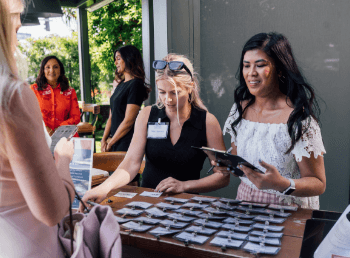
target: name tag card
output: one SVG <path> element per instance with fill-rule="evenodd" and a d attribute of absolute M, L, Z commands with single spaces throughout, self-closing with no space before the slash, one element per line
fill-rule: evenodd
<path fill-rule="evenodd" d="M 211 198 L 203 197 L 195 196 L 197 197 L 192 197 L 191 200 L 196 201 L 200 203 L 205 202 L 213 202 L 217 200 L 215 198 Z"/>
<path fill-rule="evenodd" d="M 223 223 L 227 223 L 234 224 L 238 223 L 239 224 L 250 225 L 255 223 L 254 221 L 248 220 L 243 220 L 236 218 L 228 217 L 230 218 L 225 218 L 227 219 L 223 220 Z"/>
<path fill-rule="evenodd" d="M 119 224 L 125 223 L 130 221 L 132 219 L 127 219 L 116 216 L 115 217 L 116 219 Z"/>
<path fill-rule="evenodd" d="M 232 238 L 242 240 L 246 240 L 248 238 L 248 234 L 244 234 L 235 232 L 225 231 L 221 231 L 217 233 L 217 236 L 225 238 Z"/>
<path fill-rule="evenodd" d="M 225 203 L 229 203 L 230 205 L 233 204 L 237 204 L 242 202 L 240 200 L 232 199 L 225 198 L 221 198 L 221 199 L 218 200 Z"/>
<path fill-rule="evenodd" d="M 211 235 L 218 231 L 214 229 L 211 229 L 198 226 L 191 226 L 185 229 L 186 232 L 194 233 L 193 232 L 205 235 Z"/>
<path fill-rule="evenodd" d="M 262 246 L 258 244 L 250 243 L 252 242 L 247 242 L 243 248 L 243 250 L 247 251 L 248 252 L 257 254 L 258 253 L 266 254 L 275 255 L 278 253 L 281 248 L 280 247 Z"/>
<path fill-rule="evenodd" d="M 119 192 L 115 195 L 113 196 L 117 197 L 130 198 L 132 198 L 137 195 L 137 193 L 125 192 Z"/>
<path fill-rule="evenodd" d="M 128 222 L 122 225 L 122 227 L 127 229 L 131 231 L 142 232 L 146 231 L 152 228 L 154 226 L 141 225 L 143 224 L 137 223 L 131 221 L 129 222 Z"/>
<path fill-rule="evenodd" d="M 168 134 L 169 128 L 169 122 L 148 122 L 147 139 L 166 139 Z"/>
<path fill-rule="evenodd" d="M 202 211 L 196 211 L 192 210 L 191 212 L 191 210 L 183 209 L 177 209 L 176 212 L 182 214 L 187 215 L 196 216 L 203 213 Z"/>
<path fill-rule="evenodd" d="M 212 245 L 221 247 L 234 248 L 240 248 L 244 241 L 237 240 L 233 240 L 225 238 L 216 237 L 209 243 Z"/>
<path fill-rule="evenodd" d="M 241 218 L 246 219 L 252 219 L 256 217 L 258 215 L 251 215 L 245 214 L 238 212 L 232 211 L 234 212 L 227 212 L 227 214 L 233 217 Z"/>
<path fill-rule="evenodd" d="M 157 198 L 162 195 L 162 192 L 152 192 L 145 191 L 139 195 L 141 196 L 150 197 Z"/>
<path fill-rule="evenodd" d="M 244 232 L 248 232 L 253 229 L 252 228 L 252 227 L 241 226 L 237 226 L 234 224 L 225 224 L 221 226 L 223 227 L 221 228 L 226 229 L 234 231 Z"/>
<path fill-rule="evenodd" d="M 141 222 L 147 224 L 156 225 L 160 223 L 162 221 L 158 219 L 153 219 L 145 217 L 138 217 L 132 220 L 135 222 Z"/>
<path fill-rule="evenodd" d="M 168 213 L 164 212 L 159 209 L 155 207 L 145 210 L 147 214 L 151 215 L 149 216 L 160 217 L 164 217 L 168 215 Z"/>
<path fill-rule="evenodd" d="M 161 236 L 173 234 L 177 233 L 181 230 L 175 230 L 168 228 L 158 227 L 148 232 L 150 234 L 156 236 Z"/>
<path fill-rule="evenodd" d="M 134 209 L 136 210 L 125 208 L 123 208 L 115 212 L 118 214 L 122 215 L 122 217 L 125 216 L 135 216 L 135 217 L 140 215 L 145 211 L 143 210 L 138 210 Z"/>
<path fill-rule="evenodd" d="M 218 201 L 214 202 L 211 204 L 215 207 L 221 208 L 223 209 L 232 211 L 232 210 L 236 209 L 236 206 L 233 206 L 227 205 Z"/>
<path fill-rule="evenodd" d="M 265 230 L 265 229 L 270 231 L 279 232 L 283 230 L 284 228 L 284 226 L 281 226 L 267 225 L 259 223 L 256 223 L 252 225 L 254 229 L 255 228 L 261 229 Z"/>
<path fill-rule="evenodd" d="M 202 245 L 203 244 L 210 238 L 208 237 L 195 234 L 197 233 L 192 233 L 182 232 L 181 233 L 175 236 L 174 238 L 182 242 L 184 242 L 187 244 L 191 243 L 196 244 Z"/>
<path fill-rule="evenodd" d="M 166 227 L 178 228 L 179 229 L 186 227 L 186 226 L 190 224 L 189 223 L 181 222 L 174 220 L 169 220 L 167 219 L 162 221 L 159 223 Z"/>
<path fill-rule="evenodd" d="M 280 246 L 281 244 L 281 240 L 278 238 L 265 238 L 265 236 L 261 236 L 259 237 L 251 236 L 252 235 L 248 236 L 248 241 L 255 242 L 257 242 L 262 243 L 260 242 L 267 244 Z"/>
<path fill-rule="evenodd" d="M 153 204 L 145 202 L 131 202 L 125 205 L 125 206 L 129 207 L 142 209 L 146 209 L 152 206 Z"/>
<path fill-rule="evenodd" d="M 265 236 L 265 237 L 276 238 L 281 238 L 283 235 L 283 233 L 278 233 L 266 232 L 266 233 L 262 231 L 253 231 L 249 233 L 251 234 L 249 235 Z"/>
<path fill-rule="evenodd" d="M 205 219 L 198 219 L 194 221 L 194 224 L 197 225 L 207 227 L 214 228 L 218 229 L 219 228 L 224 224 L 222 223 L 210 221 L 206 221 Z"/>
<path fill-rule="evenodd" d="M 190 200 L 186 199 L 178 198 L 171 197 L 167 197 L 163 199 L 170 202 L 178 203 L 182 203 L 183 204 L 188 202 Z"/>
<path fill-rule="evenodd" d="M 218 208 L 208 207 L 206 208 L 203 209 L 203 210 L 209 213 L 215 214 L 218 215 L 226 215 L 227 212 L 219 209 Z"/>
<path fill-rule="evenodd" d="M 212 220 L 222 220 L 226 218 L 221 216 L 216 216 L 211 213 L 205 214 L 207 213 L 203 213 L 196 216 L 203 219 Z"/>
<path fill-rule="evenodd" d="M 156 204 L 156 206 L 162 209 L 176 210 L 180 208 L 182 206 L 180 205 L 174 205 L 166 203 L 161 202 L 161 203 Z"/>
<path fill-rule="evenodd" d="M 190 222 L 196 219 L 197 218 L 181 215 L 183 214 L 173 213 L 172 214 L 168 214 L 167 217 L 170 219 L 186 222 Z"/>

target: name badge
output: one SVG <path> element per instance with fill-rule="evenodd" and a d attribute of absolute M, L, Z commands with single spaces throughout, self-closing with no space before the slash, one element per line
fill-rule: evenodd
<path fill-rule="evenodd" d="M 147 139 L 166 139 L 168 134 L 169 126 L 169 122 L 163 122 L 157 121 L 159 122 L 148 122 L 148 128 L 147 135 Z"/>

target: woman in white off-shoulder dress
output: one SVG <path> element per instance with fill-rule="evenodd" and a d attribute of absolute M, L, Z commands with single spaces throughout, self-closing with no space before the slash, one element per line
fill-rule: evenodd
<path fill-rule="evenodd" d="M 319 111 L 313 89 L 305 80 L 301 74 L 293 56 L 290 44 L 283 35 L 276 33 L 260 33 L 249 39 L 243 48 L 238 75 L 239 85 L 234 92 L 235 100 L 222 132 L 231 134 L 232 153 L 241 156 L 266 174 L 262 174 L 242 165 L 238 167 L 244 172 L 237 193 L 237 199 L 254 202 L 298 206 L 304 208 L 319 209 L 319 197 L 326 189 L 326 179 L 323 155 L 325 151 L 317 118 Z M 215 167 L 214 172 L 223 172 L 228 168 L 220 167 Z"/>

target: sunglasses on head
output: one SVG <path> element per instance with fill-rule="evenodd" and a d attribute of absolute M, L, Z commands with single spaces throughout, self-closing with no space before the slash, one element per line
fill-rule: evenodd
<path fill-rule="evenodd" d="M 161 60 L 157 60 L 153 61 L 153 68 L 157 70 L 161 70 L 165 69 L 168 64 L 169 69 L 173 71 L 178 71 L 182 69 L 185 69 L 190 75 L 192 80 L 192 74 L 190 70 L 188 68 L 183 62 L 179 61 L 171 61 L 169 62 Z"/>

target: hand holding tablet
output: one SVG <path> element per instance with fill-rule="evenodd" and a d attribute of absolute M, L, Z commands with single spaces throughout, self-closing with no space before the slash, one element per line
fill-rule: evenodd
<path fill-rule="evenodd" d="M 247 161 L 241 157 L 236 155 L 234 155 L 226 151 L 226 152 L 221 150 L 211 149 L 207 147 L 196 147 L 192 146 L 192 148 L 200 149 L 206 153 L 209 159 L 214 161 L 222 166 L 228 167 L 231 170 L 227 170 L 231 173 L 238 176 L 242 176 L 244 175 L 243 171 L 238 168 L 238 165 L 243 165 L 252 169 L 253 170 L 263 174 L 265 173 L 263 172 Z"/>

